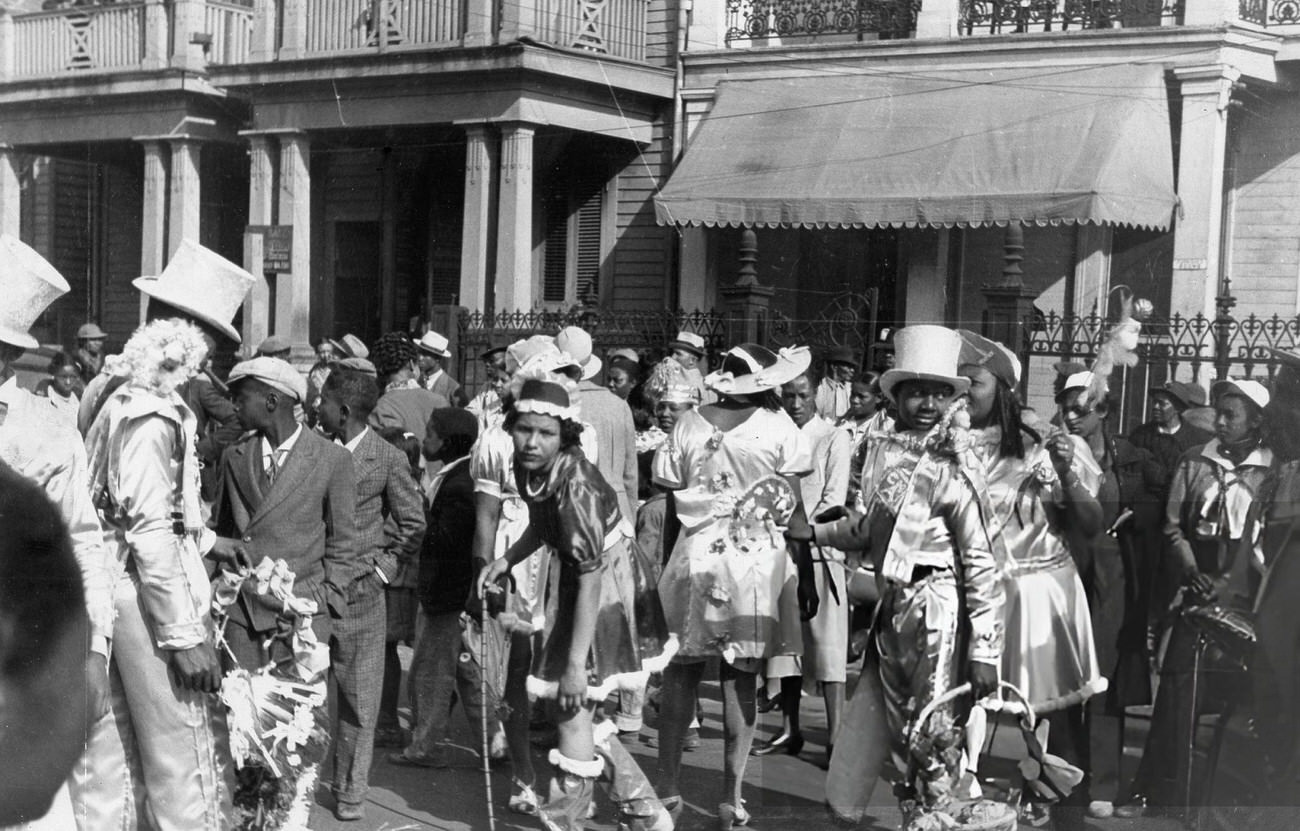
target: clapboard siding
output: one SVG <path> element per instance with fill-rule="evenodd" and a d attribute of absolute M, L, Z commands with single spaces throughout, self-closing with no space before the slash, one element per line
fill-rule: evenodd
<path fill-rule="evenodd" d="M 140 294 L 131 282 L 141 273 L 141 230 L 143 219 L 143 167 L 109 166 L 106 180 L 109 209 L 106 218 L 106 247 L 101 282 L 100 324 L 110 336 L 108 344 L 109 351 L 117 351 L 139 322 Z"/>
<path fill-rule="evenodd" d="M 630 157 L 619 172 L 619 203 L 617 209 L 618 231 L 614 254 L 614 283 L 613 300 L 621 308 L 663 308 L 667 300 L 667 289 L 670 279 L 672 230 L 658 226 L 655 220 L 653 197 L 666 181 L 669 135 L 661 118 L 654 126 L 651 143 Z"/>
<path fill-rule="evenodd" d="M 673 67 L 676 58 L 678 10 L 678 0 L 650 0 L 647 7 L 646 24 L 646 62 L 656 66 Z"/>

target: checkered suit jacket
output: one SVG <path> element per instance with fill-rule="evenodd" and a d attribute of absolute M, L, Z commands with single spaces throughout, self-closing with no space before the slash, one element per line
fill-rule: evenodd
<path fill-rule="evenodd" d="M 347 607 L 342 592 L 356 576 L 358 564 L 354 518 L 356 494 L 350 453 L 304 427 L 269 489 L 264 490 L 260 434 L 254 433 L 227 448 L 221 459 L 214 513 L 215 530 L 219 535 L 243 540 L 255 563 L 266 557 L 285 560 L 295 575 L 294 593 L 317 601 L 322 619 L 327 605 L 338 615 Z M 273 629 L 281 604 L 268 596 L 249 593 L 241 594 L 242 624 L 256 633 Z"/>
<path fill-rule="evenodd" d="M 400 568 L 405 568 L 413 573 L 426 526 L 423 502 L 418 486 L 411 474 L 407 457 L 371 429 L 364 434 L 353 454 L 356 494 L 357 551 L 365 572 L 372 572 L 377 565 L 391 582 L 395 581 Z"/>

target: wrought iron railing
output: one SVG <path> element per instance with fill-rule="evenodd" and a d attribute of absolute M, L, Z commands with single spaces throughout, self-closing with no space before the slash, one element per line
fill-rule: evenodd
<path fill-rule="evenodd" d="M 682 331 L 692 331 L 703 337 L 711 359 L 715 359 L 728 345 L 726 316 L 718 311 L 622 310 L 579 306 L 564 310 L 543 309 L 495 313 L 465 312 L 459 316 L 458 333 L 459 378 L 472 394 L 484 383 L 482 368 L 474 358 L 489 348 L 505 345 L 534 334 L 555 334 L 565 326 L 580 326 L 591 335 L 597 350 L 601 352 L 626 347 L 638 350 L 646 363 L 664 356 L 666 343 Z"/>
<path fill-rule="evenodd" d="M 854 36 L 858 39 L 901 39 L 913 37 L 921 0 L 727 0 L 727 31 L 725 37 L 727 43 L 775 38 L 812 38 L 826 36 Z"/>
<path fill-rule="evenodd" d="M 1279 316 L 1261 317 L 1253 314 L 1240 319 L 1228 315 L 1215 319 L 1199 314 L 1191 317 L 1151 318 L 1143 323 L 1138 347 L 1139 365 L 1124 372 L 1118 423 L 1126 429 L 1143 420 L 1150 386 L 1169 380 L 1193 380 L 1201 382 L 1229 377 L 1251 377 L 1267 382 L 1274 378 L 1280 365 L 1272 349 L 1296 351 L 1300 346 L 1300 316 Z M 1027 364 L 1036 359 L 1050 363 L 1070 360 L 1091 365 L 1113 322 L 1096 315 L 1078 316 L 1048 312 L 1028 321 L 1022 352 Z"/>
<path fill-rule="evenodd" d="M 1153 27 L 1179 25 L 1183 22 L 1185 0 L 1060 0 L 961 0 L 960 31 L 965 35 L 1056 31 L 1090 29 Z"/>
<path fill-rule="evenodd" d="M 1239 0 L 1239 20 L 1263 27 L 1300 24 L 1300 0 Z"/>

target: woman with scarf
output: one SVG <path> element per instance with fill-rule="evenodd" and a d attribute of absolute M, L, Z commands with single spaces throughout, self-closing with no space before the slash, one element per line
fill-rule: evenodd
<path fill-rule="evenodd" d="M 1021 371 L 1019 359 L 1003 345 L 963 329 L 960 373 L 970 380 L 970 414 L 975 436 L 974 453 L 982 467 L 991 511 L 989 535 L 1001 535 L 1009 559 L 1005 569 L 1007 596 L 1001 678 L 1020 688 L 1038 714 L 1051 721 L 1051 751 L 1084 772 L 1086 778 L 1061 802 L 1057 826 L 1083 827 L 1083 808 L 1089 804 L 1089 732 L 1084 702 L 1107 688 L 1107 680 L 1100 674 L 1085 591 L 1067 541 L 1067 528 L 1087 538 L 1101 531 L 1102 509 L 1095 497 L 1101 475 L 1080 439 L 1059 433 L 1044 438 L 1023 424 L 1017 393 Z"/>
<path fill-rule="evenodd" d="M 1213 701 L 1231 700 L 1232 685 L 1246 682 L 1240 665 L 1218 650 L 1206 654 L 1199 679 L 1193 677 L 1198 636 L 1229 613 L 1251 611 L 1264 564 L 1252 539 L 1243 543 L 1249 512 L 1272 468 L 1275 456 L 1263 439 L 1263 414 L 1271 396 L 1260 383 L 1246 379 L 1216 382 L 1211 391 L 1215 404 L 1215 438 L 1205 445 L 1183 453 L 1173 477 L 1164 526 L 1168 555 L 1182 579 L 1182 605 L 1171 632 L 1160 671 L 1161 679 L 1142 760 L 1125 801 L 1115 808 L 1116 817 L 1142 816 L 1149 804 L 1178 805 L 1196 791 L 1187 754 L 1194 682 L 1199 685 L 1198 710 Z"/>
<path fill-rule="evenodd" d="M 655 482 L 670 491 L 664 536 L 665 551 L 672 551 L 659 584 L 668 628 L 680 641 L 680 651 L 664 672 L 659 743 L 659 789 L 671 811 L 681 810 L 679 778 L 683 737 L 694 711 L 695 694 L 709 659 L 720 658 L 725 744 L 723 801 L 718 808 L 719 827 L 726 830 L 750 821 L 740 794 L 754 733 L 758 673 L 765 657 L 801 653 L 800 618 L 810 619 L 818 609 L 808 545 L 790 546 L 781 531 L 809 536 L 797 479 L 813 468 L 807 439 L 783 411 L 777 389 L 807 370 L 811 358 L 806 348 L 784 349 L 779 355 L 755 344 L 741 344 L 725 354 L 721 368 L 705 380 L 720 401 L 681 413 L 654 465 Z M 742 510 L 759 502 L 756 487 L 765 494 L 763 511 Z"/>
<path fill-rule="evenodd" d="M 630 523 L 620 515 L 616 494 L 581 450 L 576 383 L 542 372 L 530 378 L 518 374 L 512 384 L 513 405 L 504 424 L 514 444 L 512 467 L 518 493 L 527 506 L 530 525 L 504 555 L 481 571 L 477 596 L 482 597 L 517 565 L 546 544 L 555 551 L 555 572 L 545 599 L 545 628 L 526 683 L 529 695 L 554 702 L 559 745 L 548 754 L 554 770 L 546 800 L 538 807 L 543 824 L 552 831 L 581 831 L 588 816 L 596 778 L 610 782 L 610 796 L 619 810 L 619 825 L 634 831 L 671 831 L 673 822 L 644 775 L 619 742 L 614 722 L 593 723 L 594 710 L 611 692 L 644 684 L 648 672 L 661 666 L 670 655 L 657 598 L 641 572 Z"/>

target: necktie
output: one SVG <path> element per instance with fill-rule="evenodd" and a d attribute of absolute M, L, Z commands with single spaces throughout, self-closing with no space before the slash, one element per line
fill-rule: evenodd
<path fill-rule="evenodd" d="M 272 451 L 266 462 L 266 468 L 264 473 L 268 489 L 274 483 L 278 470 L 278 451 Z"/>

